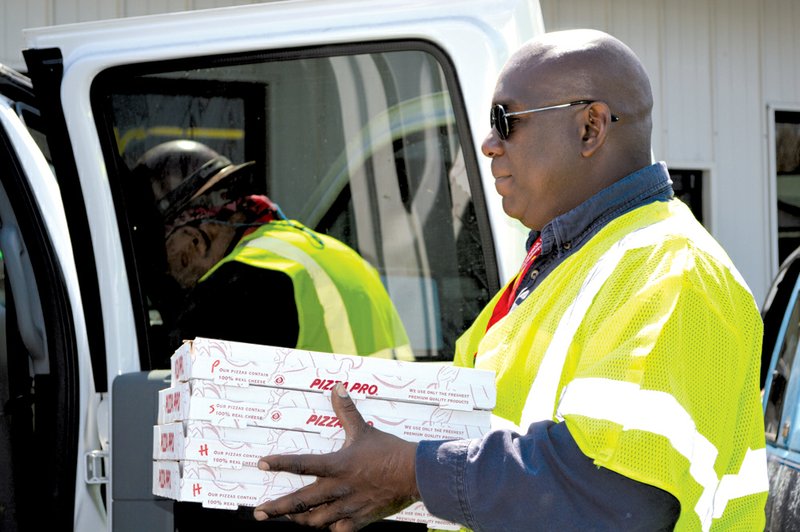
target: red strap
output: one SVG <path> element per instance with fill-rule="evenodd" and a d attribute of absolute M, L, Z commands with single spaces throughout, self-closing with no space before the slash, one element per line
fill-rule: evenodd
<path fill-rule="evenodd" d="M 497 302 L 493 310 L 492 315 L 486 327 L 487 331 L 498 321 L 508 313 L 511 308 L 516 297 L 517 291 L 522 281 L 525 277 L 532 264 L 541 253 L 542 247 L 541 236 L 539 236 L 530 248 L 524 260 L 520 269 L 513 282 L 508 284 L 504 292 Z"/>

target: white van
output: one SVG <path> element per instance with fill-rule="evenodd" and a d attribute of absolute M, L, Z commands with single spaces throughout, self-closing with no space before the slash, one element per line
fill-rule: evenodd
<path fill-rule="evenodd" d="M 162 243 L 151 229 L 152 202 L 132 171 L 139 157 L 150 147 L 172 139 L 195 139 L 236 162 L 255 161 L 258 189 L 276 200 L 287 215 L 354 247 L 377 268 L 406 325 L 417 361 L 449 362 L 455 339 L 521 262 L 526 230 L 503 214 L 480 143 L 489 129 L 488 112 L 495 81 L 503 62 L 520 43 L 544 30 L 537 0 L 355 1 L 294 0 L 282 2 L 26 30 L 26 75 L 0 67 L 0 250 L 2 254 L 0 305 L 0 472 L 0 530 L 153 531 L 216 527 L 237 518 L 239 529 L 248 525 L 245 515 L 217 510 L 199 517 L 190 507 L 152 496 L 150 465 L 157 390 L 167 385 L 171 323 L 169 294 L 157 277 Z M 257 309 L 270 301 L 230 301 Z M 277 530 L 282 524 L 259 524 L 259 530 Z"/>

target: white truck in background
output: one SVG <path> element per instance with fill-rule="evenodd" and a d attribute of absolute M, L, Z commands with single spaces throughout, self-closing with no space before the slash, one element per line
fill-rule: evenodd
<path fill-rule="evenodd" d="M 290 216 L 355 248 L 377 268 L 405 323 L 418 361 L 448 362 L 458 335 L 521 262 L 526 230 L 504 215 L 480 143 L 489 130 L 488 112 L 495 81 L 504 61 L 522 42 L 544 31 L 537 0 L 342 1 L 292 0 L 282 2 L 58 26 L 26 30 L 25 75 L 0 66 L 0 245 L 3 281 L 0 287 L 0 471 L 0 530 L 161 531 L 189 528 L 180 504 L 152 496 L 150 470 L 156 391 L 167 385 L 170 322 L 169 298 L 160 292 L 154 267 L 162 242 L 151 224 L 152 204 L 131 169 L 147 148 L 174 138 L 198 139 L 236 162 L 256 160 L 260 186 Z M 209 528 L 223 511 L 218 511 L 202 523 Z M 259 523 L 259 530 L 278 530 L 280 525 Z"/>

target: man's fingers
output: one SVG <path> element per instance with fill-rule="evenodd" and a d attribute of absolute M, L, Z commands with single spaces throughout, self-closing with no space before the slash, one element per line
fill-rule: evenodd
<path fill-rule="evenodd" d="M 264 503 L 254 508 L 254 517 L 258 520 L 264 520 L 271 517 L 286 516 L 294 522 L 315 527 L 329 527 L 335 531 L 348 532 L 357 530 L 368 516 L 371 503 L 362 497 L 353 498 L 352 493 L 365 482 L 369 482 L 369 474 L 366 480 L 351 478 L 353 472 L 358 470 L 348 449 L 343 449 L 331 454 L 287 454 L 266 456 L 259 459 L 258 466 L 261 470 L 279 471 L 318 477 L 314 483 L 288 495 Z M 345 387 L 338 383 L 331 396 L 333 409 L 346 434 L 345 447 L 349 447 L 354 441 L 368 434 L 379 435 L 379 431 L 369 432 L 371 427 L 366 423 L 348 394 Z M 359 440 L 365 443 L 373 441 L 366 437 Z M 377 448 L 374 452 L 379 454 L 384 450 Z"/>
<path fill-rule="evenodd" d="M 257 520 L 264 520 L 271 516 L 275 516 L 301 514 L 308 511 L 314 507 L 330 499 L 311 485 L 300 489 L 288 495 L 268 501 L 254 508 L 254 515 Z"/>
<path fill-rule="evenodd" d="M 332 468 L 335 464 L 335 460 L 332 458 L 333 454 L 318 455 L 310 454 L 282 454 L 266 456 L 261 458 L 258 463 L 259 470 L 281 471 L 303 475 L 322 476 L 327 476 L 332 472 Z"/>
<path fill-rule="evenodd" d="M 343 385 L 338 382 L 331 396 L 332 404 L 334 411 L 345 431 L 346 437 L 346 442 L 348 442 L 369 428 Z"/>
<path fill-rule="evenodd" d="M 352 520 L 348 519 L 343 519 L 332 524 L 329 528 L 331 532 L 354 532 L 359 529 L 354 525 Z"/>
<path fill-rule="evenodd" d="M 328 526 L 344 516 L 334 508 L 327 505 L 327 502 L 340 499 L 347 494 L 346 490 L 335 485 L 316 482 L 292 493 L 264 503 L 254 508 L 254 517 L 258 520 L 264 520 L 272 516 L 288 516 L 291 520 L 301 524 L 319 527 Z"/>
<path fill-rule="evenodd" d="M 333 503 L 330 505 L 324 504 L 316 507 L 300 515 L 294 515 L 288 516 L 296 523 L 316 528 L 328 528 L 331 530 L 341 530 L 347 532 L 358 530 L 353 521 L 349 518 L 350 510 L 346 507 L 338 503 Z"/>

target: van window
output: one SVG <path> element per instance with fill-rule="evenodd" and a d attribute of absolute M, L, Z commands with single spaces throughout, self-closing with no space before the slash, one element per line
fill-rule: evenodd
<path fill-rule="evenodd" d="M 171 350 L 168 339 L 172 311 L 158 278 L 163 272 L 163 228 L 153 216 L 158 193 L 134 171 L 143 153 L 166 141 L 181 139 L 197 140 L 236 163 L 252 162 L 252 179 L 247 185 L 254 194 L 264 194 L 278 204 L 287 217 L 346 243 L 376 268 L 404 324 L 417 360 L 452 360 L 455 342 L 499 285 L 475 160 L 455 80 L 446 57 L 436 47 L 416 41 L 196 59 L 191 63 L 159 63 L 116 68 L 99 75 L 91 93 L 106 156 L 129 261 L 129 275 L 140 284 L 131 291 L 139 303 L 145 351 L 144 367 L 163 367 Z"/>

